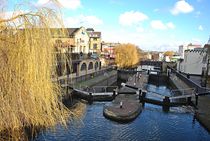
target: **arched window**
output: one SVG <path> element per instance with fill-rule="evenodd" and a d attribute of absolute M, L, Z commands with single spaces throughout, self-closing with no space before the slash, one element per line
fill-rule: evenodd
<path fill-rule="evenodd" d="M 88 67 L 88 71 L 89 70 L 93 69 L 93 62 L 90 62 Z"/>
<path fill-rule="evenodd" d="M 83 71 L 87 69 L 87 67 L 86 63 L 84 63 L 81 65 L 81 69 L 79 70 Z"/>
<path fill-rule="evenodd" d="M 96 62 L 95 65 L 95 70 L 99 69 L 98 68 L 98 62 Z"/>

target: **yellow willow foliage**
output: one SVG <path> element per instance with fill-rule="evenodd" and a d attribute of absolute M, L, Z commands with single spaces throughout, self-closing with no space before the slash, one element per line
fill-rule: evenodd
<path fill-rule="evenodd" d="M 60 24 L 60 20 L 52 10 L 46 9 L 41 9 L 33 13 L 20 14 L 7 19 L 0 17 L 0 132 L 4 131 L 9 132 L 12 137 L 14 132 L 25 127 L 35 127 L 33 126 L 50 127 L 58 123 L 66 125 L 66 120 L 69 115 L 74 115 L 74 113 L 69 110 L 62 104 L 60 87 L 56 83 L 52 83 L 52 75 L 55 75 L 55 62 L 54 44 L 51 39 L 53 32 L 49 27 Z M 65 34 L 65 31 L 61 29 L 58 34 Z"/>
<path fill-rule="evenodd" d="M 165 53 L 164 51 L 164 56 L 170 56 L 170 57 L 174 55 L 176 53 L 172 51 L 166 51 Z"/>
<path fill-rule="evenodd" d="M 120 44 L 119 46 L 115 47 L 115 51 L 114 49 L 115 55 L 115 62 L 119 68 L 130 68 L 135 66 L 139 63 L 140 55 L 140 51 L 135 45 L 131 44 Z"/>

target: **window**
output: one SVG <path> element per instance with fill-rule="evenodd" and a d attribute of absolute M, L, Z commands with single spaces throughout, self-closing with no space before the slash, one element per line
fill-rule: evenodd
<path fill-rule="evenodd" d="M 97 44 L 93 44 L 93 49 L 97 49 Z"/>
<path fill-rule="evenodd" d="M 88 71 L 89 70 L 93 69 L 93 64 L 94 63 L 90 62 L 88 67 Z"/>
<path fill-rule="evenodd" d="M 83 63 L 80 70 L 83 71 L 85 71 L 87 68 L 86 63 Z"/>
<path fill-rule="evenodd" d="M 76 48 L 72 47 L 70 48 L 72 53 L 76 50 L 74 49 Z"/>
<path fill-rule="evenodd" d="M 95 70 L 97 70 L 98 66 L 98 62 L 96 62 L 95 65 Z"/>

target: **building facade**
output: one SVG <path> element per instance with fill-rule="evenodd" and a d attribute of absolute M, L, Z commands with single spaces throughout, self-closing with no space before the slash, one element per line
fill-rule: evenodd
<path fill-rule="evenodd" d="M 112 43 L 102 42 L 102 52 L 105 57 L 105 58 L 109 58 L 114 59 L 115 58 L 114 49 L 116 46 L 120 45 L 120 43 Z"/>
<path fill-rule="evenodd" d="M 184 59 L 180 59 L 177 63 L 177 70 L 178 70 L 183 73 L 194 75 L 202 75 L 202 71 L 206 68 L 207 62 L 207 50 L 203 48 L 199 48 L 201 49 L 186 50 L 184 54 Z"/>
<path fill-rule="evenodd" d="M 89 51 L 92 53 L 100 53 L 102 51 L 101 46 L 101 32 L 95 32 L 93 28 L 89 28 L 88 27 L 87 32 L 89 36 Z"/>
<path fill-rule="evenodd" d="M 62 33 L 57 33 L 62 31 L 60 30 L 62 29 L 54 29 L 52 30 L 57 30 L 57 32 L 53 32 L 53 36 L 52 38 L 54 41 L 56 45 L 59 49 L 65 50 L 69 49 L 71 53 L 85 53 L 85 54 L 89 53 L 89 36 L 85 28 L 83 27 L 79 27 L 81 28 L 66 28 L 64 32 Z"/>
<path fill-rule="evenodd" d="M 201 45 L 196 45 L 191 43 L 187 45 L 181 45 L 179 46 L 178 55 L 180 55 L 180 56 L 183 60 L 184 56 L 185 50 L 193 50 L 195 48 L 201 48 Z"/>
<path fill-rule="evenodd" d="M 187 51 L 186 49 L 184 53 L 184 58 L 179 60 L 177 63 L 177 70 L 184 73 L 194 75 L 201 75 L 203 76 L 207 74 L 210 75 L 210 56 L 210 37 L 208 41 L 204 46 L 203 48 L 200 48 L 200 45 L 194 45 L 190 44 L 189 43 Z M 195 49 L 191 49 L 190 51 L 189 47 Z M 197 47 L 199 48 L 194 48 Z"/>
<path fill-rule="evenodd" d="M 57 61 L 56 65 L 57 71 L 58 76 L 63 76 L 71 74 L 70 77 L 73 77 L 72 78 L 90 74 L 100 70 L 101 68 L 101 63 L 99 59 L 100 58 L 91 58 L 89 45 L 90 41 L 89 35 L 85 28 L 83 27 L 79 27 L 81 28 L 68 28 L 61 30 L 63 29 L 52 29 L 53 32 L 52 37 L 53 35 L 52 40 L 54 41 L 56 49 L 57 49 L 56 55 L 57 57 Z M 70 59 L 72 61 L 68 62 L 66 61 L 66 57 Z"/>

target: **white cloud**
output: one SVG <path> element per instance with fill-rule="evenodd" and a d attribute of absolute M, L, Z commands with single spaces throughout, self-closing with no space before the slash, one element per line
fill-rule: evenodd
<path fill-rule="evenodd" d="M 201 31 L 203 31 L 203 26 L 201 25 L 199 25 L 198 29 Z"/>
<path fill-rule="evenodd" d="M 192 43 L 195 44 L 201 44 L 202 40 L 201 42 L 201 39 L 197 38 L 192 38 Z"/>
<path fill-rule="evenodd" d="M 9 11 L 5 12 L 0 12 L 0 17 L 5 19 L 10 18 L 12 17 L 13 13 L 12 11 Z"/>
<path fill-rule="evenodd" d="M 48 0 L 38 0 L 37 4 L 38 4 L 42 5 L 47 3 L 48 2 L 50 1 Z"/>
<path fill-rule="evenodd" d="M 154 29 L 164 30 L 168 28 L 167 27 L 165 24 L 164 25 L 162 21 L 158 20 L 153 20 L 155 21 L 151 21 L 151 27 Z"/>
<path fill-rule="evenodd" d="M 142 34 L 139 34 L 139 32 L 134 32 L 128 29 L 129 28 L 124 28 L 122 27 L 123 30 L 117 29 L 109 29 L 105 27 L 105 28 L 101 30 L 102 32 L 102 37 L 103 41 L 108 42 L 114 42 L 127 43 L 131 43 L 136 45 L 140 47 L 141 49 L 146 50 L 151 50 L 162 51 L 171 50 L 176 51 L 178 50 L 178 46 L 184 42 L 180 40 L 178 36 L 172 35 L 170 35 L 170 34 L 166 36 L 155 32 L 151 30 L 144 30 Z"/>
<path fill-rule="evenodd" d="M 189 13 L 193 11 L 194 10 L 193 6 L 188 3 L 184 0 L 181 0 L 177 2 L 176 3 L 174 7 L 171 11 L 171 12 L 173 15 L 177 15 L 181 13 Z"/>
<path fill-rule="evenodd" d="M 119 19 L 119 23 L 122 25 L 127 26 L 136 25 L 134 24 L 139 24 L 139 23 L 148 19 L 148 16 L 143 13 L 136 11 L 138 12 L 132 11 L 128 11 L 130 12 L 126 12 L 120 15 Z"/>
<path fill-rule="evenodd" d="M 62 7 L 74 10 L 80 7 L 81 7 L 81 1 L 79 0 L 58 0 L 59 3 Z M 44 5 L 48 3 L 50 1 L 48 0 L 38 0 L 37 4 L 40 5 Z"/>
<path fill-rule="evenodd" d="M 0 3 L 0 8 L 2 11 L 3 7 L 4 9 L 7 3 L 7 1 L 5 0 L 0 0 L 1 5 Z"/>
<path fill-rule="evenodd" d="M 90 27 L 95 27 L 103 24 L 103 21 L 99 18 L 95 16 L 91 15 L 87 16 L 81 15 L 74 17 L 68 17 L 64 19 L 64 23 L 66 27 L 77 27 L 81 26 Z"/>
<path fill-rule="evenodd" d="M 29 11 L 17 10 L 19 11 L 10 11 L 4 12 L 0 12 L 0 17 L 2 17 L 6 19 L 10 18 L 14 16 L 15 16 L 26 13 Z"/>
<path fill-rule="evenodd" d="M 169 22 L 165 25 L 170 29 L 174 29 L 175 27 L 175 25 L 171 22 Z"/>
<path fill-rule="evenodd" d="M 163 30 L 170 29 L 174 29 L 175 27 L 175 25 L 171 22 L 169 22 L 165 24 L 160 20 L 153 20 L 153 22 L 152 20 L 150 24 L 153 29 Z"/>
<path fill-rule="evenodd" d="M 144 32 L 144 28 L 142 27 L 137 27 L 136 30 L 138 32 Z"/>

